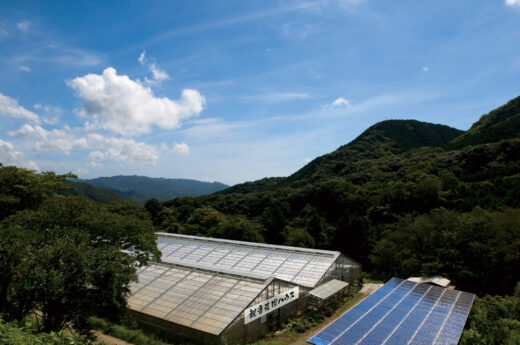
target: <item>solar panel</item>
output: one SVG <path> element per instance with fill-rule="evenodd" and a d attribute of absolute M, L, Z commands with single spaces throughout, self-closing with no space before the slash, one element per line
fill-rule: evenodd
<path fill-rule="evenodd" d="M 397 278 L 393 278 L 383 286 L 344 314 L 320 332 L 307 341 L 316 345 L 442 345 L 453 345 L 457 344 L 473 302 L 475 295 L 455 290 L 450 290 L 427 284 L 421 284 Z"/>

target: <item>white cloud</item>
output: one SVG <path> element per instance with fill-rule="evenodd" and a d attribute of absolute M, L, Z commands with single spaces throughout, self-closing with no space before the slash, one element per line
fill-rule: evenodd
<path fill-rule="evenodd" d="M 90 172 L 86 169 L 82 168 L 78 168 L 73 171 L 74 174 L 79 176 L 88 174 Z"/>
<path fill-rule="evenodd" d="M 153 80 L 154 82 L 158 82 L 159 83 L 165 80 L 168 80 L 170 77 L 166 72 L 158 68 L 155 64 L 151 64 L 150 67 L 150 71 L 152 72 Z"/>
<path fill-rule="evenodd" d="M 19 70 L 26 72 L 31 72 L 31 68 L 30 67 L 21 65 L 20 67 L 19 65 Z"/>
<path fill-rule="evenodd" d="M 105 147 L 105 149 L 94 151 L 89 154 L 89 159 L 95 162 L 106 160 L 131 163 L 137 161 L 143 161 L 155 163 L 159 156 L 156 148 L 145 143 L 135 141 L 131 139 L 109 137 L 105 137 L 99 134 L 95 133 L 88 136 L 88 142 L 91 147 Z"/>
<path fill-rule="evenodd" d="M 427 66 L 423 66 L 422 69 L 424 72 L 428 72 L 429 71 L 429 67 Z"/>
<path fill-rule="evenodd" d="M 18 104 L 17 100 L 10 97 L 4 95 L 0 92 L 0 115 L 8 116 L 16 118 L 21 118 L 30 120 L 36 122 L 40 121 L 38 115 L 26 109 Z"/>
<path fill-rule="evenodd" d="M 31 25 L 30 21 L 24 20 L 18 23 L 17 24 L 18 29 L 25 33 L 29 32 Z"/>
<path fill-rule="evenodd" d="M 328 109 L 337 109 L 346 107 L 347 108 L 351 108 L 352 106 L 350 102 L 350 101 L 343 97 L 340 97 L 336 99 L 329 105 L 326 105 L 325 108 Z"/>
<path fill-rule="evenodd" d="M 42 117 L 42 122 L 47 123 L 45 124 L 55 125 L 59 123 L 60 121 L 60 117 L 63 113 L 63 109 L 62 108 L 58 106 L 54 106 L 44 105 L 38 103 L 33 106 L 35 109 L 43 111 L 45 115 L 46 116 Z"/>
<path fill-rule="evenodd" d="M 143 51 L 139 56 L 138 60 L 141 65 L 143 65 L 145 63 L 146 59 L 146 52 L 144 49 Z"/>
<path fill-rule="evenodd" d="M 68 156 L 74 149 L 93 150 L 89 155 L 89 159 L 96 161 L 109 160 L 113 161 L 128 162 L 143 161 L 156 163 L 158 157 L 157 149 L 153 146 L 140 142 L 129 139 L 112 137 L 107 137 L 97 133 L 92 133 L 85 137 L 79 136 L 78 129 L 71 129 L 66 126 L 62 129 L 57 129 L 47 130 L 38 125 L 34 126 L 25 124 L 16 131 L 10 131 L 9 135 L 36 141 L 33 147 L 36 151 L 53 152 L 60 152 Z M 98 163 L 93 163 L 92 166 L 97 166 Z"/>
<path fill-rule="evenodd" d="M 506 0 L 505 3 L 506 5 L 517 8 L 520 8 L 520 0 Z"/>
<path fill-rule="evenodd" d="M 186 143 L 182 142 L 184 143 L 175 143 L 172 149 L 172 152 L 182 155 L 189 155 L 190 151 L 189 147 Z"/>
<path fill-rule="evenodd" d="M 160 84 L 162 81 L 170 79 L 170 77 L 167 73 L 167 72 L 157 67 L 155 63 L 151 63 L 149 66 L 150 71 L 152 74 L 152 79 L 145 77 L 145 82 L 153 85 Z M 143 51 L 139 56 L 138 60 L 141 65 L 145 65 L 148 61 L 146 57 L 146 52 L 144 49 Z"/>
<path fill-rule="evenodd" d="M 21 152 L 16 150 L 14 146 L 9 142 L 0 139 L 0 162 L 5 165 L 15 165 L 15 166 L 27 168 L 35 170 L 39 170 L 37 164 L 33 161 L 28 160 L 25 155 Z"/>
<path fill-rule="evenodd" d="M 16 131 L 10 131 L 8 135 L 32 139 L 37 139 L 37 140 L 33 148 L 39 151 L 52 152 L 60 152 L 69 155 L 72 150 L 77 148 L 86 149 L 90 146 L 85 138 L 78 138 L 67 128 L 64 130 L 57 129 L 47 130 L 38 125 L 34 126 L 34 127 L 28 124 L 25 124 Z"/>
<path fill-rule="evenodd" d="M 189 89 L 183 90 L 180 100 L 173 101 L 166 97 L 155 97 L 151 90 L 140 83 L 132 80 L 127 75 L 117 75 L 116 69 L 109 67 L 101 75 L 89 74 L 72 80 L 66 83 L 76 91 L 78 96 L 83 100 L 83 107 L 79 114 L 95 121 L 91 125 L 124 135 L 138 135 L 151 132 L 151 126 L 156 126 L 163 129 L 179 128 L 181 121 L 200 114 L 206 104 L 205 99 L 197 90 Z"/>
<path fill-rule="evenodd" d="M 86 166 L 89 167 L 99 167 L 104 166 L 101 163 L 93 161 L 91 161 L 87 163 Z"/>

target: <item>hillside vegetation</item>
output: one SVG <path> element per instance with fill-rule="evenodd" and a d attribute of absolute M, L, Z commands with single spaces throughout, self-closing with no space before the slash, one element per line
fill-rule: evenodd
<path fill-rule="evenodd" d="M 465 133 L 445 126 L 402 120 L 385 121 L 371 127 L 350 143 L 329 154 L 317 158 L 288 178 L 269 178 L 239 185 L 214 195 L 178 198 L 155 205 L 151 213 L 155 226 L 163 231 L 246 240 L 263 240 L 270 243 L 338 250 L 361 262 L 370 276 L 385 280 L 391 277 L 428 276 L 440 275 L 449 278 L 460 289 L 479 294 L 461 339 L 461 344 L 483 345 L 518 344 L 520 337 L 520 285 L 515 286 L 520 279 L 520 97 L 484 116 Z"/>
<path fill-rule="evenodd" d="M 469 130 L 459 137 L 449 143 L 448 148 L 458 148 L 470 145 L 474 145 L 497 141 L 512 138 L 518 138 L 520 131 L 520 97 L 517 97 L 498 109 L 494 110 L 487 114 L 482 116 Z"/>
<path fill-rule="evenodd" d="M 113 201 L 119 200 L 123 198 L 108 190 L 102 188 L 98 188 L 86 183 L 73 180 L 65 181 L 65 182 L 70 188 L 63 190 L 59 191 L 59 194 L 63 195 L 67 195 L 84 196 L 94 201 L 102 203 L 109 203 Z"/>
<path fill-rule="evenodd" d="M 319 157 L 288 178 L 265 179 L 240 185 L 216 194 L 198 197 L 183 197 L 164 202 L 153 214 L 154 222 L 161 230 L 189 234 L 230 238 L 253 239 L 263 238 L 265 242 L 339 250 L 360 261 L 366 270 L 384 280 L 392 276 L 440 275 L 447 276 L 460 288 L 479 293 L 511 294 L 519 277 L 520 249 L 520 138 L 512 137 L 450 149 L 451 145 L 467 134 L 449 127 L 408 120 L 392 120 L 379 123 L 371 127 L 350 143 L 329 154 Z M 488 127 L 503 128 L 502 124 L 520 115 L 508 105 L 492 112 L 484 127 L 475 125 L 468 132 L 484 138 Z"/>

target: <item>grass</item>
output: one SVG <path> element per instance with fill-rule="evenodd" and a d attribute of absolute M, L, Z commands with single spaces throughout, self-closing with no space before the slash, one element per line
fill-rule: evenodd
<path fill-rule="evenodd" d="M 95 317 L 91 317 L 90 320 L 93 324 L 93 328 L 100 330 L 104 333 L 114 337 L 136 345 L 173 345 L 162 341 L 152 335 L 149 335 L 140 330 L 136 329 L 132 329 L 122 325 L 116 324 L 111 323 L 103 319 Z"/>

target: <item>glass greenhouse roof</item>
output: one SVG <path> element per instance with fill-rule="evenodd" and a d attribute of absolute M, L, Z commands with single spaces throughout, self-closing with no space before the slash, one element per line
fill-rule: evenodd
<path fill-rule="evenodd" d="M 341 254 L 335 251 L 330 251 L 263 244 L 174 234 L 164 233 L 157 233 L 158 237 L 157 242 L 158 248 L 162 253 L 162 262 L 182 265 L 222 272 L 230 272 L 246 276 L 265 279 L 269 277 L 273 277 L 307 287 L 314 287 Z"/>
<path fill-rule="evenodd" d="M 334 279 L 324 284 L 323 284 L 316 288 L 310 291 L 309 290 L 309 294 L 319 298 L 321 299 L 325 299 L 335 294 L 349 285 L 347 282 L 342 281 Z"/>
<path fill-rule="evenodd" d="M 259 280 L 181 267 L 165 264 L 155 264 L 138 270 L 139 282 L 132 284 L 131 289 L 132 293 L 128 301 L 130 309 L 175 323 L 211 334 L 218 335 L 234 320 L 238 317 L 241 313 L 267 285 L 270 281 Z"/>

